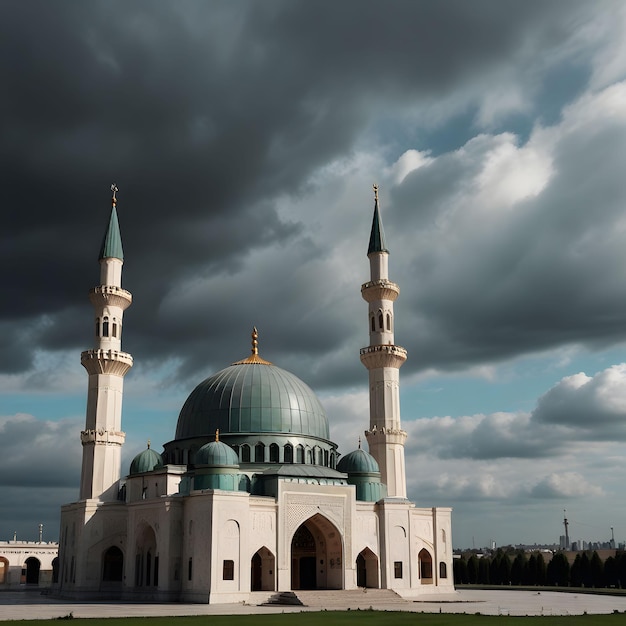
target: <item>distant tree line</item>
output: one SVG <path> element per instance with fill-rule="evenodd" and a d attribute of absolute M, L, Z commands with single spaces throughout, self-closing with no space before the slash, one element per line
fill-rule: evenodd
<path fill-rule="evenodd" d="M 511 553 L 499 549 L 494 555 L 478 557 L 474 554 L 454 560 L 454 579 L 456 584 L 509 585 L 539 586 L 604 587 L 626 588 L 626 552 L 618 551 L 615 557 L 609 557 L 603 562 L 596 551 L 591 554 L 587 552 L 578 553 L 571 566 L 564 552 L 556 552 L 547 564 L 539 551 L 529 554 L 521 550 Z"/>

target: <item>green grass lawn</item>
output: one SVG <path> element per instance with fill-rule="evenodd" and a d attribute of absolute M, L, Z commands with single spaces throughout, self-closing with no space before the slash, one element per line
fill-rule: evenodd
<path fill-rule="evenodd" d="M 509 626 L 622 626 L 625 622 L 625 614 L 568 616 L 548 616 L 532 617 L 469 615 L 457 614 L 439 614 L 375 611 L 327 611 L 279 614 L 234 616 L 152 617 L 139 618 L 79 619 L 70 620 L 75 626 L 79 621 L 82 626 L 320 626 L 478 626 L 482 625 L 495 626 L 502 624 Z M 41 626 L 45 624 L 58 624 L 64 620 L 29 620 L 19 621 L 19 626 Z"/>

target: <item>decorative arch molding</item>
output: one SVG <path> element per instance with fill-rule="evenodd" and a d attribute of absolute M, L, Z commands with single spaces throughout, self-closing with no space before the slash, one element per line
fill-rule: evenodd
<path fill-rule="evenodd" d="M 316 515 L 321 515 L 327 518 L 339 529 L 343 529 L 345 525 L 345 515 L 344 502 L 336 498 L 319 496 L 299 494 L 297 498 L 290 499 L 288 503 L 287 525 L 288 533 L 288 540 L 291 541 L 295 531 L 300 525 Z"/>

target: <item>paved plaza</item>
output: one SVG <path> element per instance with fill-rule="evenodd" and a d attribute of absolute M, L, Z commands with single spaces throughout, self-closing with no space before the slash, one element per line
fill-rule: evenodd
<path fill-rule="evenodd" d="M 443 601 L 425 598 L 418 601 L 390 602 L 365 592 L 346 595 L 342 592 L 334 592 L 333 609 L 368 610 L 366 609 L 439 613 L 480 613 L 486 615 L 552 615 L 605 614 L 617 611 L 626 613 L 626 596 L 613 596 L 571 593 L 498 590 L 463 590 Z M 54 599 L 36 592 L 1 592 L 0 597 L 0 620 L 49 619 L 72 615 L 76 618 L 174 616 L 237 614 L 296 613 L 306 611 L 319 611 L 326 607 L 312 603 L 307 606 L 259 606 L 254 603 L 255 599 L 249 604 L 225 604 L 219 605 L 174 603 L 164 604 L 104 602 L 72 602 Z M 343 593 L 346 599 L 345 604 L 340 600 Z M 259 601 L 264 600 L 261 593 Z"/>

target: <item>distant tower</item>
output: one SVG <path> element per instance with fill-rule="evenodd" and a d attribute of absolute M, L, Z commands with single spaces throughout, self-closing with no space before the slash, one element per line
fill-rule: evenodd
<path fill-rule="evenodd" d="M 399 286 L 388 280 L 388 251 L 385 245 L 384 233 L 379 211 L 378 186 L 374 185 L 375 200 L 373 220 L 367 256 L 370 262 L 370 281 L 361 286 L 362 297 L 368 302 L 368 316 L 370 345 L 360 351 L 361 361 L 369 372 L 370 410 L 370 428 L 365 432 L 370 452 L 379 464 L 382 482 L 386 484 L 389 497 L 406 498 L 406 482 L 404 448 L 407 434 L 401 427 L 399 393 L 399 369 L 407 358 L 406 350 L 394 344 L 394 320 L 393 303 L 399 295 Z"/>
<path fill-rule="evenodd" d="M 124 376 L 132 366 L 134 360 L 130 354 L 121 351 L 121 342 L 123 311 L 133 302 L 131 293 L 121 288 L 121 277 L 123 261 L 123 252 L 116 208 L 116 186 L 112 185 L 113 198 L 109 224 L 102 245 L 99 258 L 101 269 L 99 286 L 91 289 L 89 296 L 95 312 L 95 348 L 82 352 L 80 361 L 89 375 L 85 430 L 81 432 L 83 451 L 80 494 L 80 499 L 96 499 L 108 501 L 117 499 L 121 467 L 121 447 L 126 436 L 121 430 L 121 417 Z"/>

